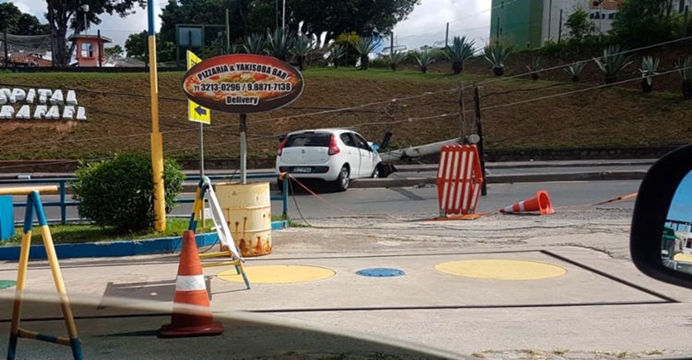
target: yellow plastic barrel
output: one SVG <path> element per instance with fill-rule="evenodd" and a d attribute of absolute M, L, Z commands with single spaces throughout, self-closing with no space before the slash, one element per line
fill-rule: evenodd
<path fill-rule="evenodd" d="M 218 183 L 215 188 L 219 203 L 234 239 L 236 245 L 244 257 L 250 257 L 270 254 L 272 250 L 271 233 L 271 208 L 269 183 L 250 183 L 246 184 L 232 183 Z"/>

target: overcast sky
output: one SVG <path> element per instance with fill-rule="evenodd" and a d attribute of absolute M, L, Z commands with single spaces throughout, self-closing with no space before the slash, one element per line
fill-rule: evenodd
<path fill-rule="evenodd" d="M 421 4 L 417 6 L 407 19 L 396 26 L 394 32 L 398 44 L 405 45 L 410 49 L 418 48 L 423 45 L 431 45 L 436 41 L 444 41 L 446 22 L 450 22 L 450 38 L 454 35 L 466 35 L 473 39 L 477 39 L 477 43 L 485 43 L 489 36 L 490 12 L 491 0 L 422 0 Z M 104 21 L 100 25 L 89 29 L 88 33 L 95 34 L 97 29 L 101 30 L 102 35 L 113 39 L 115 43 L 123 45 L 129 35 L 147 29 L 147 23 L 146 10 L 137 8 L 136 13 L 125 18 L 105 15 L 100 18 Z M 24 12 L 30 13 L 38 17 L 41 21 L 45 22 L 43 15 L 46 10 L 46 2 L 42 0 L 13 0 L 12 2 Z M 154 0 L 157 9 L 157 27 L 161 26 L 158 16 L 161 13 L 161 9 L 169 0 Z M 0 0 L 1 3 L 8 0 Z"/>

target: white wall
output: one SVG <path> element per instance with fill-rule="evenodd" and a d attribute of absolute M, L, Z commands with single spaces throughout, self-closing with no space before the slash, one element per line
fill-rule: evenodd
<path fill-rule="evenodd" d="M 603 9 L 602 14 L 603 19 L 599 19 L 600 8 L 592 9 L 590 5 L 592 0 L 544 0 L 544 5 L 542 29 L 542 38 L 544 42 L 550 39 L 557 42 L 558 38 L 560 19 L 560 10 L 562 9 L 563 13 L 562 20 L 563 25 L 575 7 L 581 7 L 594 16 L 593 21 L 597 29 L 601 30 L 605 33 L 611 30 L 613 21 L 610 16 L 616 14 L 618 11 Z M 563 26 L 562 33 L 562 40 L 569 37 L 568 29 Z M 679 0 L 673 0 L 673 9 L 677 12 L 679 8 Z M 685 4 L 689 6 L 692 13 L 692 0 L 684 0 Z M 616 2 L 619 0 L 604 0 L 607 2 Z"/>
<path fill-rule="evenodd" d="M 569 37 L 568 29 L 564 25 L 568 17 L 573 12 L 575 8 L 582 8 L 595 17 L 592 20 L 598 29 L 607 32 L 611 29 L 613 20 L 609 18 L 610 15 L 616 13 L 616 11 L 604 9 L 602 13 L 603 19 L 598 18 L 600 11 L 599 9 L 591 9 L 590 4 L 591 0 L 544 0 L 544 6 L 542 34 L 542 38 L 544 42 L 550 39 L 554 41 L 558 40 L 560 25 L 560 11 L 562 10 L 562 38 L 563 40 Z"/>

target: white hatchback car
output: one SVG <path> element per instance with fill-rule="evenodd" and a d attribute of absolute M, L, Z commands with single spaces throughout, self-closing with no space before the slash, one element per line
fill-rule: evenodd
<path fill-rule="evenodd" d="M 375 178 L 379 177 L 381 165 L 381 158 L 377 152 L 378 148 L 376 144 L 370 144 L 359 134 L 350 130 L 340 129 L 316 129 L 298 131 L 287 134 L 279 146 L 277 153 L 276 166 L 277 173 L 286 172 L 296 178 L 305 179 L 319 179 L 332 183 L 337 191 L 344 191 L 349 187 L 350 179 L 361 178 Z M 279 188 L 282 189 L 282 181 L 279 179 Z"/>

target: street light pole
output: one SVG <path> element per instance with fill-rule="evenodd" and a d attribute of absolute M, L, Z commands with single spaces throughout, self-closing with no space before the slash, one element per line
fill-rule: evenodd
<path fill-rule="evenodd" d="M 285 26 L 286 8 L 286 2 L 287 1 L 283 0 L 282 18 L 282 27 L 285 32 Z"/>

